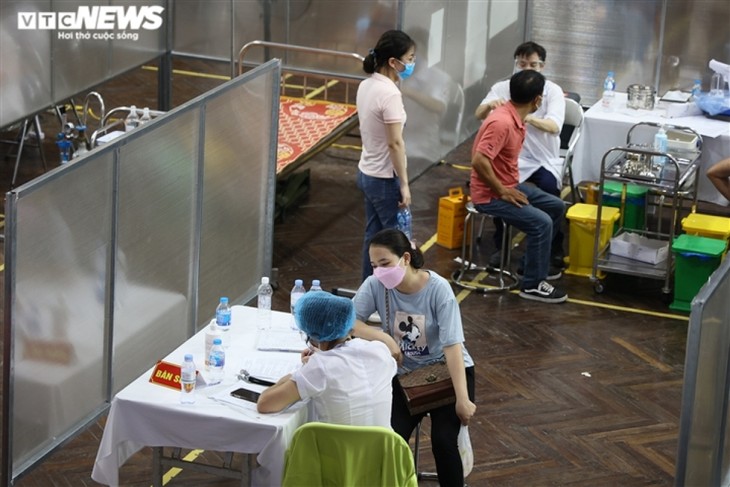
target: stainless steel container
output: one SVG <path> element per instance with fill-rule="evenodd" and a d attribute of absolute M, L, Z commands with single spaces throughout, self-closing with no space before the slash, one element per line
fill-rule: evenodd
<path fill-rule="evenodd" d="M 653 110 L 655 102 L 655 95 L 656 93 L 653 87 L 637 84 L 628 85 L 627 92 L 628 96 L 627 107 L 634 109 L 638 109 Z"/>

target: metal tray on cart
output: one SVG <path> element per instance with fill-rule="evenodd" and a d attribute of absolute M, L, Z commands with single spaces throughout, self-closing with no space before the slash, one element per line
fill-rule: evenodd
<path fill-rule="evenodd" d="M 604 186 L 607 180 L 647 187 L 652 195 L 658 196 L 660 212 L 657 218 L 656 228 L 650 230 L 645 222 L 645 229 L 631 229 L 632 232 L 671 243 L 674 238 L 683 199 L 692 197 L 694 209 L 697 203 L 698 171 L 702 145 L 702 137 L 691 128 L 668 125 L 664 126 L 675 131 L 684 132 L 696 138 L 698 147 L 676 149 L 666 152 L 658 152 L 647 145 L 638 144 L 633 140 L 634 130 L 640 126 L 649 126 L 658 129 L 662 125 L 651 122 L 639 122 L 628 131 L 626 146 L 609 149 L 602 158 L 601 165 L 596 223 L 596 229 L 600 228 Z M 663 293 L 668 296 L 671 292 L 670 284 L 674 262 L 671 251 L 666 260 L 655 264 L 635 260 L 609 253 L 609 243 L 601 246 L 600 231 L 595 231 L 592 277 L 595 292 L 601 293 L 605 290 L 600 271 L 664 280 Z M 665 197 L 670 197 L 672 201 L 669 229 L 662 232 L 662 219 L 661 210 Z M 619 228 L 617 234 L 621 234 L 625 229 Z M 620 200 L 625 201 L 624 194 Z"/>

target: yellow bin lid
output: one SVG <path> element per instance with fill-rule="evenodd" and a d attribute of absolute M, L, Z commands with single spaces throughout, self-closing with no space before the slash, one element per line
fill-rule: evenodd
<path fill-rule="evenodd" d="M 682 220 L 682 227 L 685 232 L 690 233 L 694 233 L 702 235 L 712 235 L 722 239 L 726 239 L 730 238 L 730 218 L 724 217 L 714 216 L 696 213 L 692 213 Z"/>
<path fill-rule="evenodd" d="M 571 206 L 568 210 L 566 216 L 569 220 L 573 220 L 587 222 L 596 222 L 598 205 L 578 203 Z M 601 217 L 602 224 L 611 223 L 619 219 L 620 213 L 619 208 L 604 206 L 602 206 Z"/>

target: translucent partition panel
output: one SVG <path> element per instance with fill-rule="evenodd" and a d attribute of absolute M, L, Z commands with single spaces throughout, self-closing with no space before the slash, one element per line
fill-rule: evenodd
<path fill-rule="evenodd" d="M 255 293 L 255 285 L 262 275 L 269 275 L 271 267 L 271 253 L 264 250 L 271 247 L 273 231 L 273 197 L 275 190 L 276 129 L 278 122 L 278 71 L 268 71 L 250 82 L 225 92 L 207 102 L 205 109 L 204 178 L 203 214 L 201 231 L 199 323 L 212 316 L 219 297 L 227 296 L 233 301 L 246 303 Z M 255 284 L 242 290 L 242 282 Z"/>
<path fill-rule="evenodd" d="M 117 240 L 114 295 L 114 339 L 113 388 L 115 393 L 186 339 L 189 334 L 189 295 L 193 276 L 191 271 L 194 259 L 194 241 L 199 135 L 199 108 L 186 110 L 164 123 L 153 123 L 137 137 L 120 149 Z"/>
<path fill-rule="evenodd" d="M 730 450 L 727 446 L 730 411 L 728 404 L 730 385 L 730 307 L 727 299 L 730 294 L 730 259 L 726 258 L 723 263 L 693 300 L 687 341 L 676 480 L 677 486 L 714 485 L 728 485 L 730 466 L 728 460 Z"/>
<path fill-rule="evenodd" d="M 5 298 L 3 344 L 2 485 L 8 485 L 104 411 L 112 395 L 191 335 L 198 325 L 198 302 L 204 303 L 203 315 L 212 316 L 213 303 L 223 288 L 234 300 L 247 301 L 253 297 L 261 274 L 270 272 L 271 264 L 278 100 L 279 61 L 271 61 L 225 84 L 66 165 L 60 167 L 6 195 L 5 270 Z"/>
<path fill-rule="evenodd" d="M 21 192 L 14 225 L 15 237 L 14 283 L 5 283 L 15 288 L 13 300 L 6 304 L 14 309 L 12 332 L 13 355 L 4 358 L 15 363 L 13 391 L 2 391 L 13 398 L 12 455 L 14 469 L 43 450 L 71 425 L 78 423 L 97 409 L 106 396 L 103 353 L 104 343 L 106 262 L 110 238 L 112 194 L 112 153 L 108 152 L 90 163 L 81 162 L 69 171 L 72 177 L 49 177 L 46 184 L 26 194 Z"/>

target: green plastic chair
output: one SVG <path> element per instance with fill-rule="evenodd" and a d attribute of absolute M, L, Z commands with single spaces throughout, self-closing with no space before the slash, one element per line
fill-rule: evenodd
<path fill-rule="evenodd" d="M 412 452 L 403 438 L 389 428 L 341 425 L 314 422 L 305 424 L 298 428 L 286 453 L 282 487 L 326 486 L 341 487 L 418 487 Z"/>

